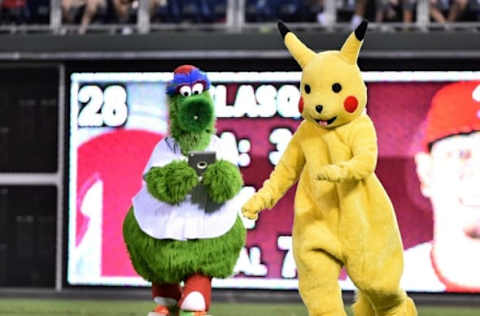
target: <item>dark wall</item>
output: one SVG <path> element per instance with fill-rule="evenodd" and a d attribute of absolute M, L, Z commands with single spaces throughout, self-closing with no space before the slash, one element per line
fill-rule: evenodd
<path fill-rule="evenodd" d="M 55 275 L 57 192 L 56 186 L 48 185 L 25 185 L 20 178 L 28 172 L 32 177 L 40 173 L 57 173 L 58 160 L 57 155 L 58 137 L 59 67 L 19 64 L 11 64 L 0 65 L 0 179 L 5 172 L 10 175 L 12 186 L 7 179 L 0 184 L 0 286 L 29 286 L 54 287 Z"/>
<path fill-rule="evenodd" d="M 0 286 L 21 287 L 19 286 L 54 287 L 56 242 L 56 201 L 57 191 L 55 186 L 0 186 Z"/>
<path fill-rule="evenodd" d="M 59 75 L 58 67 L 45 67 L 14 65 L 0 65 L 0 172 L 57 172 L 58 107 Z"/>

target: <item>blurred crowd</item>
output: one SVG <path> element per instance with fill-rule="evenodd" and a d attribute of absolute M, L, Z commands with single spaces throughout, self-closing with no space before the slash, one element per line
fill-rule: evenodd
<path fill-rule="evenodd" d="M 41 24 L 48 23 L 49 19 L 49 14 L 50 0 L 0 0 L 0 23 L 3 24 L 24 24 L 28 23 L 33 24 Z"/>
<path fill-rule="evenodd" d="M 126 24 L 130 22 L 134 22 L 136 15 L 136 10 L 138 7 L 138 1 L 128 0 L 62 0 L 61 4 L 63 21 L 64 24 L 80 24 L 79 31 L 81 34 L 85 33 L 90 23 L 94 20 L 100 22 L 105 23 L 114 22 L 112 23 Z"/>
<path fill-rule="evenodd" d="M 337 22 L 350 22 L 353 28 L 357 26 L 364 18 L 378 23 L 387 22 L 395 22 L 412 23 L 416 17 L 417 0 L 334 0 L 337 13 Z M 325 26 L 328 22 L 327 15 L 324 9 L 326 0 L 247 0 L 247 7 L 246 11 L 247 21 L 251 21 L 274 20 L 278 18 L 288 21 L 315 22 Z M 447 22 L 480 21 L 480 0 L 427 0 L 429 5 L 430 21 L 443 24 Z"/>
<path fill-rule="evenodd" d="M 66 25 L 79 25 L 78 32 L 85 33 L 92 22 L 99 25 L 111 23 L 128 25 L 136 22 L 139 5 L 139 0 L 61 0 L 62 23 Z M 328 25 L 328 17 L 324 9 L 327 0 L 245 0 L 245 22 L 268 22 L 280 19 L 290 22 L 307 22 Z M 412 23 L 416 17 L 417 0 L 334 0 L 336 8 L 338 22 L 350 22 L 353 28 L 364 18 L 377 22 L 395 22 Z M 227 0 L 150 0 L 148 9 L 152 23 L 180 23 L 184 22 L 203 23 L 221 23 L 226 21 Z M 50 16 L 50 0 L 0 0 L 0 24 L 47 24 Z M 428 0 L 429 4 L 430 16 L 431 21 L 439 23 L 466 21 L 480 21 L 480 0 Z"/>

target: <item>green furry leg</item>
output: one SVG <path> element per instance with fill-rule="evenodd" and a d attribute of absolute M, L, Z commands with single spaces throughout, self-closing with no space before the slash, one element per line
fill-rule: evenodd
<path fill-rule="evenodd" d="M 123 223 L 123 235 L 133 265 L 138 274 L 150 282 L 163 283 L 179 283 L 188 276 L 197 273 L 218 278 L 225 278 L 231 275 L 241 249 L 245 243 L 246 231 L 239 216 L 235 223 L 227 233 L 219 237 L 206 239 L 198 239 L 186 241 L 164 240 L 152 238 L 143 232 L 138 225 L 131 207 Z"/>
<path fill-rule="evenodd" d="M 129 253 L 132 264 L 136 272 L 141 276 L 149 275 L 153 275 L 154 272 L 150 269 L 148 263 L 142 258 L 144 257 L 137 253 L 137 249 L 133 247 L 132 247 L 127 243 L 126 242 L 127 249 Z M 124 223 L 124 231 L 125 229 L 125 221 Z M 124 235 L 124 240 L 126 240 L 125 236 Z"/>

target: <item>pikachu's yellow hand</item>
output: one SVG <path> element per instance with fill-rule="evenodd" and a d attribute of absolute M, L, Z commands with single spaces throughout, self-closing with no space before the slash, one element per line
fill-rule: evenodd
<path fill-rule="evenodd" d="M 331 165 L 327 165 L 322 167 L 317 171 L 316 178 L 317 180 L 321 180 L 335 182 L 339 182 L 346 179 L 347 175 L 347 170 L 341 166 L 332 164 Z"/>
<path fill-rule="evenodd" d="M 258 217 L 258 213 L 264 209 L 264 205 L 263 200 L 257 195 L 259 194 L 254 194 L 242 207 L 242 214 L 247 218 L 252 220 L 256 220 Z"/>

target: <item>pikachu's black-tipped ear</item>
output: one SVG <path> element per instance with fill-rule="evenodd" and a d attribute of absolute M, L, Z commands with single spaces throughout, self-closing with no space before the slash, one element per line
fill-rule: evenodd
<path fill-rule="evenodd" d="M 286 25 L 281 21 L 278 21 L 277 25 L 280 33 L 281 33 L 283 39 L 284 37 L 285 39 L 286 34 L 290 32 L 290 31 Z"/>
<path fill-rule="evenodd" d="M 341 54 L 345 57 L 348 62 L 352 64 L 356 64 L 361 47 L 364 39 L 368 24 L 368 20 L 363 20 L 360 24 L 355 30 L 355 31 L 351 33 L 345 42 L 340 51 Z"/>
<path fill-rule="evenodd" d="M 366 31 L 367 31 L 368 23 L 368 21 L 367 20 L 363 20 L 358 26 L 355 30 L 354 33 L 355 33 L 355 37 L 360 41 L 361 41 L 364 39 Z"/>
<path fill-rule="evenodd" d="M 315 53 L 299 40 L 295 34 L 289 30 L 289 29 L 282 21 L 278 21 L 278 28 L 283 38 L 285 44 L 290 53 L 301 67 L 302 69 L 315 55 Z"/>

